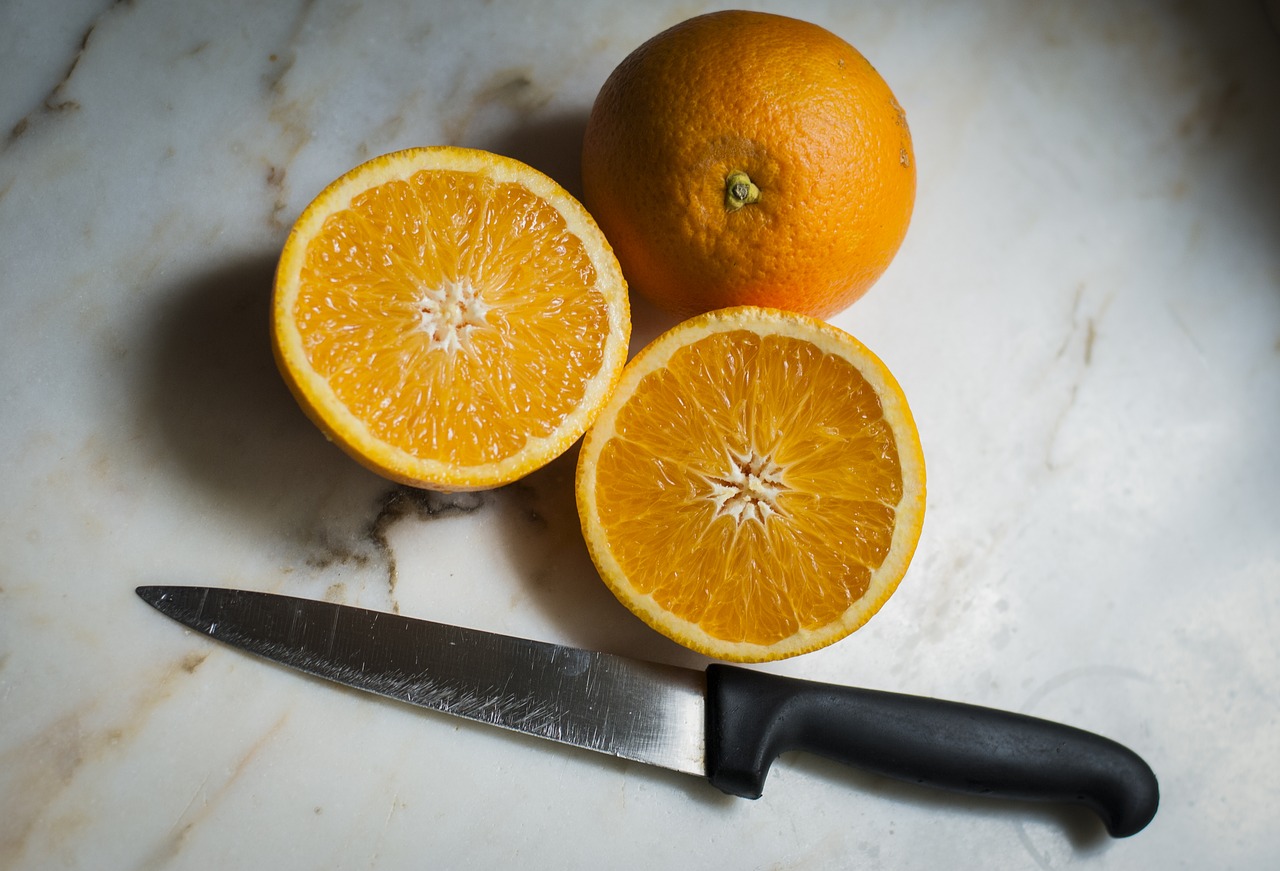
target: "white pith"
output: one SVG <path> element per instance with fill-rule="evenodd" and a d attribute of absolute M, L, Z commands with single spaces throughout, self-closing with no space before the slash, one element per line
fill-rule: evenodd
<path fill-rule="evenodd" d="M 709 498 L 715 505 L 717 518 L 728 517 L 740 524 L 753 521 L 763 524 L 778 513 L 778 498 L 787 489 L 784 478 L 784 470 L 771 457 L 756 450 L 753 446 L 742 452 L 726 451 L 724 475 L 706 477 L 709 488 Z"/>
<path fill-rule="evenodd" d="M 457 281 L 444 280 L 439 287 L 420 286 L 417 304 L 420 317 L 419 326 L 430 337 L 430 348 L 452 353 L 461 350 L 475 330 L 486 325 L 486 316 L 490 308 L 481 297 L 479 292 L 465 277 Z"/>

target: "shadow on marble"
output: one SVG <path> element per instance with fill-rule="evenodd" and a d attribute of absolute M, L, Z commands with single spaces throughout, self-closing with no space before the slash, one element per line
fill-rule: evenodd
<path fill-rule="evenodd" d="M 948 791 L 892 779 L 800 752 L 788 752 L 780 755 L 773 767 L 774 771 L 787 767 L 806 777 L 824 781 L 848 790 L 850 801 L 890 802 L 930 810 L 953 817 L 957 815 L 989 818 L 1005 818 L 1022 830 L 1025 823 L 1055 828 L 1079 860 L 1102 851 L 1113 841 L 1098 816 L 1083 806 L 1063 803 L 1047 803 L 995 798 Z M 1024 833 L 1021 839 L 1030 854 L 1035 852 Z M 1042 861 L 1037 861 L 1037 867 L 1049 867 Z"/>
<path fill-rule="evenodd" d="M 211 494 L 227 512 L 250 518 L 266 535 L 289 530 L 313 516 L 317 505 L 336 502 L 351 506 L 350 525 L 365 528 L 376 511 L 377 496 L 390 485 L 350 461 L 313 426 L 294 401 L 275 366 L 269 341 L 268 318 L 276 256 L 274 252 L 234 261 L 173 287 L 149 328 L 148 382 L 141 399 L 143 430 L 160 442 L 160 454 L 197 488 Z"/>
<path fill-rule="evenodd" d="M 1201 185 L 1217 182 L 1230 186 L 1231 199 L 1239 211 L 1229 224 L 1243 230 L 1241 241 L 1273 248 L 1280 235 L 1280 126 L 1280 30 L 1261 2 L 1227 9 L 1210 4 L 1193 4 L 1172 9 L 1201 47 L 1202 55 L 1195 63 L 1197 97 L 1191 110 L 1179 119 L 1175 128 L 1178 146 L 1186 155 L 1186 177 L 1178 182 L 1175 196 L 1194 194 Z M 1222 215 L 1204 215 L 1206 221 L 1221 219 Z M 1280 279 L 1272 287 L 1280 293 Z"/>
<path fill-rule="evenodd" d="M 548 175 L 580 201 L 582 197 L 581 166 L 582 143 L 589 114 L 588 108 L 523 119 L 518 123 L 483 140 L 475 146 L 519 160 Z"/>
<path fill-rule="evenodd" d="M 523 604 L 537 609 L 545 620 L 556 627 L 565 644 L 652 661 L 703 668 L 709 660 L 673 642 L 644 623 L 619 602 L 597 574 L 582 536 L 573 486 L 579 447 L 575 446 L 565 454 L 502 491 L 514 511 L 499 527 L 503 540 L 494 544 L 504 547 L 525 594 Z"/>

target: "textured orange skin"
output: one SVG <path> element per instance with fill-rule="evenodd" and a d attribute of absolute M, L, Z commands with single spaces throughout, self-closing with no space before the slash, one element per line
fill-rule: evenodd
<path fill-rule="evenodd" d="M 728 11 L 697 16 L 662 32 L 632 52 L 608 78 L 596 99 L 585 134 L 582 164 L 584 201 L 614 248 L 630 286 L 664 308 L 684 316 L 743 303 L 826 317 L 851 305 L 882 275 L 903 242 L 914 203 L 917 171 L 904 112 L 883 79 L 862 55 L 842 39 L 814 24 L 767 13 Z M 745 171 L 760 191 L 759 201 L 730 212 L 725 205 L 725 179 L 735 170 Z"/>

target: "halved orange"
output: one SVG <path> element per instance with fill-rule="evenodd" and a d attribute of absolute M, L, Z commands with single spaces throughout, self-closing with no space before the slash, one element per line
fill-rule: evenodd
<path fill-rule="evenodd" d="M 918 433 L 903 392 L 885 365 L 854 337 L 817 319 L 768 309 L 741 307 L 717 311 L 686 321 L 658 338 L 629 363 L 615 392 L 588 433 L 579 456 L 576 493 L 584 537 L 602 579 L 628 608 L 656 629 L 685 646 L 720 659 L 758 662 L 788 657 L 829 645 L 863 625 L 893 593 L 907 569 L 921 532 L 925 500 L 925 469 Z"/>
<path fill-rule="evenodd" d="M 612 250 L 587 211 L 554 181 L 523 163 L 491 153 L 451 147 L 425 147 L 386 154 L 352 169 L 323 190 L 299 217 L 286 242 L 277 269 L 271 327 L 277 365 L 301 406 L 331 439 L 364 465 L 391 479 L 427 489 L 462 490 L 492 487 L 513 481 L 557 457 L 582 435 L 612 390 L 626 360 L 630 330 L 627 289 Z"/>

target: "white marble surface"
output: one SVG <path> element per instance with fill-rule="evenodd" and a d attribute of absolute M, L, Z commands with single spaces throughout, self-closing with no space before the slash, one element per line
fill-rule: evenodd
<path fill-rule="evenodd" d="M 575 524 L 570 456 L 504 491 L 458 498 L 413 494 L 372 477 L 327 444 L 298 411 L 271 365 L 265 326 L 271 269 L 289 223 L 325 182 L 364 158 L 402 146 L 454 142 L 525 158 L 576 190 L 579 138 L 592 97 L 614 64 L 647 36 L 713 3 L 186 2 L 10 1 L 0 7 L 0 869 L 895 868 L 1257 869 L 1279 866 L 1280 602 L 1280 42 L 1264 3 L 806 2 L 773 7 L 824 24 L 862 48 L 896 90 L 912 125 L 921 179 L 914 223 L 898 259 L 868 297 L 834 320 L 877 350 L 903 382 L 922 430 L 930 472 L 928 517 L 917 559 L 898 593 L 868 626 L 836 646 L 772 667 L 804 677 L 961 699 L 1059 719 L 1112 736 L 1142 752 L 1161 778 L 1164 805 L 1146 832 L 1112 842 L 1086 812 L 935 795 L 792 755 L 778 762 L 760 802 L 727 799 L 701 782 L 474 726 L 319 684 L 186 633 L 134 598 L 139 582 L 207 583 L 292 592 L 661 660 L 698 662 L 629 617 L 595 578 Z M 638 304 L 638 340 L 668 321 Z"/>

